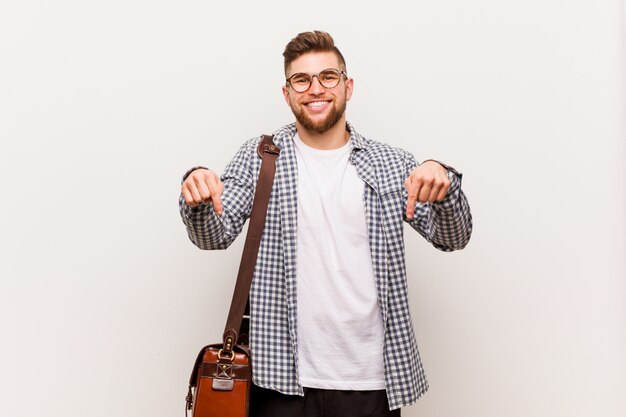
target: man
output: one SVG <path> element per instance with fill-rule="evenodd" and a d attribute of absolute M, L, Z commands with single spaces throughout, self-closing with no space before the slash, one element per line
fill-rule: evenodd
<path fill-rule="evenodd" d="M 404 257 L 403 222 L 407 222 L 438 249 L 446 251 L 461 249 L 468 243 L 472 228 L 469 206 L 461 188 L 461 175 L 451 168 L 430 159 L 419 166 L 411 153 L 364 138 L 346 120 L 345 109 L 353 91 L 353 81 L 347 74 L 345 61 L 329 34 L 319 31 L 302 33 L 288 43 L 284 52 L 286 82 L 281 90 L 297 121 L 274 132 L 274 143 L 281 149 L 250 295 L 250 341 L 253 369 L 251 417 L 339 416 L 344 417 L 399 416 L 401 407 L 414 403 L 428 388 L 416 345 L 408 305 Z M 205 168 L 191 169 L 184 179 L 180 201 L 181 214 L 191 240 L 201 249 L 224 249 L 238 236 L 250 211 L 260 164 L 256 151 L 260 137 L 245 142 L 221 176 Z"/>

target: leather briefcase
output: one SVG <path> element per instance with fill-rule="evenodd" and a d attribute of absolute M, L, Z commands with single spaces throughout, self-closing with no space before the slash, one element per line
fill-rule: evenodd
<path fill-rule="evenodd" d="M 198 354 L 191 377 L 190 388 L 187 398 L 187 410 L 193 409 L 192 414 L 196 417 L 211 416 L 248 417 L 249 400 L 251 385 L 251 366 L 249 350 L 242 346 L 237 346 L 232 350 L 231 355 L 223 355 L 222 344 L 215 344 L 204 347 Z M 195 391 L 192 397 L 191 386 L 195 386 Z"/>

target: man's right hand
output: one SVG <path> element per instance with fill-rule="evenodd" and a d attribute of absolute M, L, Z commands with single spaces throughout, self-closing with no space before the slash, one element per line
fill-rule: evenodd
<path fill-rule="evenodd" d="M 181 191 L 186 203 L 191 207 L 195 207 L 202 202 L 207 203 L 211 200 L 216 214 L 221 215 L 223 210 L 221 200 L 221 196 L 224 189 L 224 184 L 216 173 L 207 169 L 196 169 L 190 173 L 183 183 Z"/>

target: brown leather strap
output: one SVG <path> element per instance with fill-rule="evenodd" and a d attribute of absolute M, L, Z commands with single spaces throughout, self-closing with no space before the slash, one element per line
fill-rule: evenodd
<path fill-rule="evenodd" d="M 229 313 L 223 337 L 223 348 L 224 354 L 229 354 L 237 342 L 245 309 L 248 299 L 253 274 L 255 267 L 262 234 L 264 228 L 266 215 L 270 194 L 272 189 L 275 171 L 275 163 L 281 150 L 274 145 L 271 136 L 263 135 L 257 151 L 262 158 L 262 162 L 253 202 L 251 215 L 237 279 Z"/>

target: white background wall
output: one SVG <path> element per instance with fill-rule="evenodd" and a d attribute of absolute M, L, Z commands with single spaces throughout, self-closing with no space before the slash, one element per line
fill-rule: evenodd
<path fill-rule="evenodd" d="M 0 221 L 0 416 L 168 417 L 182 415 L 187 381 L 194 356 L 203 344 L 220 340 L 243 240 L 224 252 L 201 252 L 188 241 L 177 207 L 180 177 L 188 167 L 201 163 L 221 171 L 242 141 L 290 122 L 293 118 L 281 95 L 283 46 L 299 32 L 318 28 L 331 32 L 345 55 L 356 86 L 347 116 L 363 134 L 410 150 L 420 159 L 439 157 L 465 173 L 463 185 L 473 209 L 475 233 L 466 251 L 441 254 L 414 233 L 407 233 L 408 270 L 415 330 L 432 389 L 417 405 L 404 410 L 403 416 L 482 417 L 626 416 L 625 157 L 625 8 L 620 0 L 441 1 L 433 2 L 237 2 L 113 0 L 107 2 L 8 0 L 0 4 L 0 186 L 3 194 Z"/>

